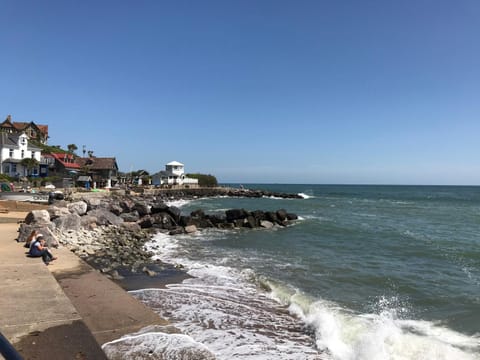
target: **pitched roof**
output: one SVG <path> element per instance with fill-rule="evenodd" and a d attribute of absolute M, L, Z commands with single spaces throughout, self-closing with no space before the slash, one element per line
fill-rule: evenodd
<path fill-rule="evenodd" d="M 114 170 L 118 169 L 118 168 L 115 157 L 110 158 L 110 157 L 101 158 L 97 157 L 91 157 L 87 158 L 77 158 L 77 163 L 78 163 L 80 167 L 87 166 L 91 169 L 94 170 L 104 170 L 108 169 L 108 170 L 112 169 Z"/>
<path fill-rule="evenodd" d="M 18 142 L 18 135 L 16 134 L 10 134 L 2 132 L 0 132 L 0 146 L 2 146 L 2 147 L 6 145 L 11 146 L 17 146 Z"/>
<path fill-rule="evenodd" d="M 7 133 L 1 132 L 0 133 L 0 146 L 2 147 L 6 146 L 13 147 L 18 147 L 18 144 L 19 138 L 22 134 Z M 41 151 L 41 148 L 34 146 L 29 143 L 27 147 L 28 150 L 35 151 Z"/>
<path fill-rule="evenodd" d="M 173 161 L 165 165 L 172 166 L 183 166 L 185 165 L 181 163 L 176 161 Z"/>
<path fill-rule="evenodd" d="M 76 162 L 74 157 L 72 154 L 64 153 L 51 153 L 53 154 L 49 154 L 56 159 L 59 162 L 66 168 L 71 169 L 80 169 L 80 165 Z"/>
<path fill-rule="evenodd" d="M 0 127 L 5 128 L 13 128 L 13 125 L 11 121 L 11 117 L 9 115 L 0 125 Z"/>

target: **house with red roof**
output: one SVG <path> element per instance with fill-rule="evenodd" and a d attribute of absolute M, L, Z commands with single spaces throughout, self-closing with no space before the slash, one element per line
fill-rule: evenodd
<path fill-rule="evenodd" d="M 53 158 L 54 162 L 49 169 L 49 175 L 52 176 L 52 175 L 65 176 L 69 175 L 76 174 L 80 171 L 80 165 L 76 161 L 74 154 L 64 153 L 52 153 L 50 154 L 45 154 L 43 158 L 49 158 L 47 157 Z"/>

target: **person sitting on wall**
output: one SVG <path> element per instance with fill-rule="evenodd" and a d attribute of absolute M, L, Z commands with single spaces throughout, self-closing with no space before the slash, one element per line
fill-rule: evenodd
<path fill-rule="evenodd" d="M 29 248 L 30 248 L 32 244 L 36 239 L 39 236 L 41 236 L 41 234 L 39 234 L 37 230 L 33 230 L 27 238 L 25 242 L 25 243 L 24 247 Z"/>
<path fill-rule="evenodd" d="M 42 257 L 43 262 L 47 265 L 49 265 L 50 261 L 56 260 L 57 258 L 56 256 L 55 258 L 46 245 L 46 241 L 42 235 L 39 235 L 34 241 L 31 246 L 29 252 L 29 256 L 34 257 Z"/>

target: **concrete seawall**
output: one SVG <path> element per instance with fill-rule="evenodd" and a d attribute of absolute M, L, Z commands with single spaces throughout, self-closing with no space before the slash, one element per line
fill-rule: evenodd
<path fill-rule="evenodd" d="M 16 212 L 0 214 L 3 219 L 11 219 L 0 224 L 0 331 L 9 340 L 25 359 L 99 359 L 106 358 L 100 346 L 104 343 L 115 339 L 149 325 L 164 325 L 168 323 L 151 310 L 135 299 L 120 287 L 96 271 L 64 247 L 52 250 L 58 259 L 46 267 L 40 258 L 28 258 L 23 243 L 16 243 L 18 225 L 14 219 L 25 218 L 26 213 Z"/>

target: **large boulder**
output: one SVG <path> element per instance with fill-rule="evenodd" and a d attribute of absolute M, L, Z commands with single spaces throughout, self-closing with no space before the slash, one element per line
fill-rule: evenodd
<path fill-rule="evenodd" d="M 46 224 L 50 223 L 50 215 L 48 211 L 46 210 L 31 210 L 27 215 L 25 219 L 25 223 L 28 224 Z"/>
<path fill-rule="evenodd" d="M 150 214 L 150 207 L 144 202 L 137 202 L 132 209 L 137 211 L 141 217 L 143 217 Z"/>
<path fill-rule="evenodd" d="M 180 221 L 181 211 L 178 207 L 172 206 L 170 206 L 166 211 L 167 213 L 171 215 L 175 222 L 176 223 L 178 223 Z"/>
<path fill-rule="evenodd" d="M 260 226 L 266 229 L 270 229 L 274 227 L 274 224 L 272 222 L 265 220 L 261 220 L 260 222 Z"/>
<path fill-rule="evenodd" d="M 102 205 L 102 201 L 100 198 L 92 197 L 88 197 L 83 199 L 82 200 L 86 202 L 88 207 L 87 211 L 89 211 L 98 208 Z"/>
<path fill-rule="evenodd" d="M 85 216 L 81 217 L 81 226 L 86 229 L 92 230 L 92 229 L 96 228 L 97 224 L 97 217 L 88 214 Z"/>
<path fill-rule="evenodd" d="M 75 213 L 81 216 L 86 214 L 88 206 L 86 202 L 82 201 L 78 201 L 76 202 L 70 203 L 67 205 L 67 209 L 68 209 L 70 213 Z"/>
<path fill-rule="evenodd" d="M 266 212 L 265 215 L 265 220 L 269 221 L 275 224 L 275 223 L 279 223 L 279 220 L 277 216 L 276 212 Z"/>
<path fill-rule="evenodd" d="M 48 211 L 50 216 L 50 220 L 54 220 L 56 218 L 63 216 L 69 215 L 70 213 L 70 211 L 65 207 L 59 207 L 55 206 L 51 205 L 53 206 L 49 206 L 47 210 Z"/>
<path fill-rule="evenodd" d="M 234 222 L 235 220 L 244 219 L 248 216 L 248 212 L 244 209 L 231 209 L 226 211 L 226 217 L 228 222 Z"/>
<path fill-rule="evenodd" d="M 203 210 L 202 209 L 198 209 L 196 210 L 191 212 L 190 216 L 193 217 L 200 218 L 204 218 L 205 216 L 205 214 Z"/>
<path fill-rule="evenodd" d="M 55 225 L 57 230 L 71 230 L 76 231 L 80 230 L 82 226 L 81 219 L 80 215 L 76 214 L 77 213 L 73 213 L 68 215 L 59 217 L 53 220 L 53 222 Z"/>
<path fill-rule="evenodd" d="M 125 222 L 137 222 L 140 218 L 140 217 L 137 211 L 131 211 L 133 212 L 129 212 L 120 214 L 120 216 L 124 221 Z"/>
<path fill-rule="evenodd" d="M 148 215 L 143 217 L 137 222 L 139 226 L 143 229 L 150 228 L 153 226 L 153 220 L 150 215 Z"/>
<path fill-rule="evenodd" d="M 88 212 L 88 215 L 93 216 L 97 218 L 97 225 L 119 225 L 125 221 L 121 218 L 122 217 L 117 216 L 111 212 L 106 209 L 100 208 Z"/>
<path fill-rule="evenodd" d="M 168 210 L 168 206 L 162 201 L 157 201 L 157 202 L 153 204 L 150 210 L 151 210 L 151 214 L 156 214 L 161 212 L 165 212 Z"/>
<path fill-rule="evenodd" d="M 19 242 L 25 242 L 31 233 L 35 230 L 40 234 L 46 239 L 48 244 L 50 238 L 50 246 L 54 246 L 57 244 L 55 238 L 52 242 L 53 235 L 52 231 L 55 225 L 51 223 L 45 225 L 31 224 L 22 223 L 17 231 L 19 232 L 17 240 Z"/>
<path fill-rule="evenodd" d="M 123 211 L 124 212 L 128 212 L 132 211 L 135 205 L 135 202 L 130 199 L 127 198 L 120 201 L 119 205 L 122 207 Z"/>
<path fill-rule="evenodd" d="M 243 226 L 249 228 L 255 228 L 257 225 L 256 218 L 251 215 L 247 216 L 243 221 L 244 221 Z"/>
<path fill-rule="evenodd" d="M 118 216 L 120 216 L 123 212 L 123 208 L 117 203 L 111 203 L 109 206 L 109 211 Z"/>
<path fill-rule="evenodd" d="M 120 225 L 121 228 L 126 230 L 129 231 L 133 232 L 137 232 L 141 231 L 141 226 L 138 224 L 134 222 L 125 222 Z"/>
<path fill-rule="evenodd" d="M 278 217 L 279 221 L 285 221 L 287 218 L 287 211 L 283 209 L 280 209 L 276 211 L 277 219 Z"/>
<path fill-rule="evenodd" d="M 225 215 L 215 214 L 210 214 L 205 216 L 205 218 L 209 220 L 214 226 L 219 226 L 217 225 L 222 224 L 226 223 L 226 217 Z"/>
<path fill-rule="evenodd" d="M 298 219 L 298 215 L 293 213 L 287 213 L 287 220 L 291 221 L 296 220 Z"/>
<path fill-rule="evenodd" d="M 152 215 L 151 216 L 151 217 L 153 224 L 160 228 L 169 230 L 174 228 L 177 227 L 177 223 L 174 219 L 169 213 L 163 212 L 164 213 L 159 213 Z"/>
<path fill-rule="evenodd" d="M 194 233 L 197 231 L 197 227 L 194 225 L 190 225 L 185 227 L 185 231 L 187 234 Z"/>

